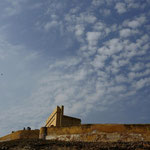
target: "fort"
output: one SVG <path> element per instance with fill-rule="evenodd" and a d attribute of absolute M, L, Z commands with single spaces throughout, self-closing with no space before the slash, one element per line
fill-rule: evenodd
<path fill-rule="evenodd" d="M 81 119 L 68 116 L 64 115 L 64 106 L 57 106 L 56 108 L 51 114 L 46 121 L 45 126 L 40 128 L 40 130 L 20 130 L 0 138 L 0 141 L 8 141 L 18 139 L 36 139 L 51 140 L 68 141 L 72 141 L 93 142 L 133 142 L 146 141 L 150 142 L 150 124 L 81 124 Z"/>
<path fill-rule="evenodd" d="M 49 117 L 46 122 L 45 128 L 46 127 L 54 127 L 52 126 L 59 127 L 71 126 L 80 125 L 81 123 L 81 119 L 76 118 L 64 115 L 64 106 L 59 107 L 58 105 L 56 108 Z"/>

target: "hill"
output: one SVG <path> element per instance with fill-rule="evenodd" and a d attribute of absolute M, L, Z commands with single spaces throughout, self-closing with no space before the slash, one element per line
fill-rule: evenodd
<path fill-rule="evenodd" d="M 0 150 L 109 150 L 128 150 L 126 149 L 135 150 L 139 150 L 150 149 L 150 142 L 108 142 L 97 142 L 99 143 L 93 142 L 71 142 L 57 141 L 47 140 L 49 141 L 44 140 L 34 139 L 23 139 L 19 140 L 15 140 L 4 142 L 0 142 Z"/>

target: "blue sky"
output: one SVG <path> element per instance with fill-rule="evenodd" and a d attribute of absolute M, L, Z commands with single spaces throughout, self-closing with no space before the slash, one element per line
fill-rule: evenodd
<path fill-rule="evenodd" d="M 42 126 L 49 115 L 57 105 L 65 105 L 65 114 L 81 118 L 83 123 L 150 123 L 150 51 L 150 0 L 35 0 L 1 0 L 0 3 L 0 93 L 0 136 L 10 133 L 13 130 L 18 130 L 28 126 L 35 128 L 39 128 Z"/>

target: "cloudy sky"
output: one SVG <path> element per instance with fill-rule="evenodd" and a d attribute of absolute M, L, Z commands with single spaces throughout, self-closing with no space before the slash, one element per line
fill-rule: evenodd
<path fill-rule="evenodd" d="M 81 118 L 83 123 L 150 123 L 150 42 L 150 0 L 0 0 L 0 136 L 10 133 L 13 130 L 18 130 L 28 126 L 35 128 L 39 128 L 42 126 L 49 115 L 57 105 L 62 104 L 65 106 L 65 114 Z"/>

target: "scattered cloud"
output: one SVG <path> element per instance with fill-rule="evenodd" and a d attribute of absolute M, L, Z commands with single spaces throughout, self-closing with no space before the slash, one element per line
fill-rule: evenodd
<path fill-rule="evenodd" d="M 145 79 L 141 79 L 136 82 L 135 87 L 136 89 L 140 89 L 147 86 L 148 85 L 150 85 L 150 78 L 143 78 Z"/>
<path fill-rule="evenodd" d="M 76 25 L 75 28 L 75 32 L 76 36 L 81 36 L 84 32 L 85 28 L 84 30 L 84 26 L 80 25 Z"/>
<path fill-rule="evenodd" d="M 140 3 L 138 1 L 132 0 L 133 1 L 129 0 L 125 0 L 126 3 L 128 8 L 139 8 L 140 7 Z"/>
<path fill-rule="evenodd" d="M 137 30 L 132 30 L 128 28 L 127 28 L 120 30 L 120 36 L 123 37 L 128 37 L 139 33 L 139 31 Z"/>
<path fill-rule="evenodd" d="M 104 0 L 98 1 L 100 0 L 92 0 L 92 4 L 95 6 L 99 6 L 105 3 L 105 1 Z"/>
<path fill-rule="evenodd" d="M 93 46 L 97 44 L 99 37 L 100 39 L 101 33 L 99 32 L 87 32 L 86 36 L 87 34 L 87 40 L 89 44 L 89 45 Z"/>
<path fill-rule="evenodd" d="M 52 28 L 57 27 L 57 26 L 59 23 L 58 22 L 53 20 L 54 21 L 48 22 L 44 25 L 44 29 L 47 31 L 51 29 Z"/>
<path fill-rule="evenodd" d="M 43 57 L 43 50 L 40 54 L 28 45 L 24 46 L 21 44 L 13 44 L 9 40 L 9 35 L 6 39 L 0 37 L 0 65 L 5 71 L 9 73 L 9 80 L 1 82 L 1 90 L 7 89 L 7 93 L 2 92 L 4 97 L 8 100 L 16 98 L 15 104 L 9 111 L 5 111 L 5 117 L 0 115 L 0 122 L 3 122 L 0 128 L 8 130 L 8 126 L 4 126 L 9 122 L 12 122 L 11 128 L 17 124 L 21 127 L 27 124 L 36 128 L 41 124 L 53 109 L 57 105 L 61 104 L 65 105 L 65 113 L 85 118 L 93 111 L 104 112 L 108 111 L 114 104 L 122 105 L 122 103 L 136 103 L 139 97 L 145 92 L 145 88 L 149 89 L 150 85 L 150 64 L 149 60 L 150 38 L 147 31 L 148 27 L 144 28 L 148 21 L 146 13 L 139 14 L 137 11 L 130 16 L 121 14 L 128 14 L 129 10 L 140 9 L 139 2 L 128 0 L 121 1 L 105 0 L 93 0 L 83 8 L 84 2 L 79 5 L 62 2 L 55 0 L 48 2 L 46 7 L 42 6 L 42 17 L 41 21 L 35 14 L 34 18 L 36 23 L 36 27 L 42 30 L 36 32 L 36 38 L 44 45 L 42 48 L 48 57 Z M 54 37 L 47 31 L 51 31 L 58 28 L 57 36 L 62 38 L 61 45 L 65 45 L 68 38 L 73 40 L 69 49 L 70 55 L 59 56 L 54 58 L 53 54 L 56 50 L 61 48 L 58 43 L 58 39 L 54 40 L 53 45 L 49 45 L 49 39 Z M 15 0 L 13 2 L 9 0 L 9 5 L 3 10 L 9 14 L 7 15 L 12 17 L 22 11 L 24 1 Z M 123 18 L 114 20 L 111 15 L 121 16 Z M 45 46 L 52 47 L 53 51 L 46 50 Z M 41 7 L 39 3 L 34 5 L 34 9 Z M 9 118 L 5 124 L 4 122 L 5 118 Z M 4 112 L 3 108 L 0 113 Z M 21 103 L 18 99 L 22 99 Z M 13 95 L 13 92 L 18 94 Z M 118 14 L 113 11 L 116 10 Z M 5 95 L 9 92 L 9 95 Z M 34 29 L 33 36 L 35 31 Z"/>
<path fill-rule="evenodd" d="M 115 8 L 119 14 L 125 13 L 127 11 L 126 4 L 124 3 L 118 2 L 115 7 Z"/>
<path fill-rule="evenodd" d="M 138 28 L 139 27 L 146 22 L 146 17 L 145 16 L 142 16 L 138 17 L 134 18 L 136 19 L 130 20 L 125 20 L 123 24 L 125 26 L 127 26 L 131 28 Z"/>

